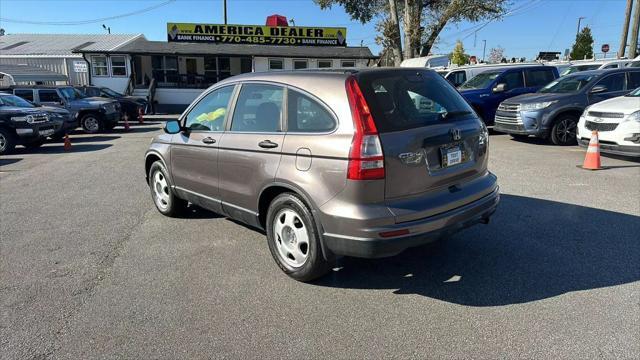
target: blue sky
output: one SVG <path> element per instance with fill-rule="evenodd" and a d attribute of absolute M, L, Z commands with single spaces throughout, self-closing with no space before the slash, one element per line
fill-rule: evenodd
<path fill-rule="evenodd" d="M 570 46 L 575 37 L 578 17 L 583 16 L 582 24 L 592 27 L 595 40 L 594 51 L 599 52 L 602 44 L 608 42 L 611 46 L 610 56 L 617 51 L 626 2 L 622 0 L 514 0 L 512 6 L 513 12 L 502 20 L 489 23 L 474 33 L 485 22 L 449 24 L 441 35 L 437 53 L 450 53 L 457 39 L 461 39 L 468 53 L 482 57 L 482 40 L 487 40 L 487 55 L 491 47 L 502 46 L 507 57 L 533 57 L 541 50 L 563 51 Z M 353 45 L 366 44 L 376 55 L 380 48 L 375 44 L 375 32 L 373 23 L 363 25 L 350 19 L 341 7 L 335 7 L 330 10 L 322 10 L 310 0 L 228 0 L 228 23 L 255 24 L 264 24 L 267 15 L 280 14 L 294 19 L 297 26 L 344 26 L 348 28 L 348 44 Z M 0 18 L 39 21 L 72 21 L 89 20 L 123 14 L 159 4 L 166 0 L 46 0 L 0 0 Z M 114 33 L 144 33 L 149 40 L 166 40 L 166 22 L 199 22 L 222 23 L 222 0 L 177 0 L 172 3 L 140 15 L 105 21 Z M 104 33 L 100 23 L 69 26 L 35 25 L 1 21 L 0 26 L 9 33 Z"/>

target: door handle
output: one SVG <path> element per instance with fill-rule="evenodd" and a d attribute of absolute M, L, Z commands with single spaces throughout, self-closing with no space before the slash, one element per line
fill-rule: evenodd
<path fill-rule="evenodd" d="M 206 144 L 212 144 L 216 143 L 216 140 L 210 137 L 207 137 L 202 139 L 202 142 Z"/>
<path fill-rule="evenodd" d="M 269 140 L 262 140 L 258 145 L 263 148 L 274 148 L 278 147 L 278 144 L 273 142 Z"/>

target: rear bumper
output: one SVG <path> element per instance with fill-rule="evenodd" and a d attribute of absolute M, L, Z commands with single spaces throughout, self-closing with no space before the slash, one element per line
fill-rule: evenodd
<path fill-rule="evenodd" d="M 349 256 L 369 258 L 392 256 L 397 254 L 408 248 L 430 243 L 443 236 L 450 235 L 472 225 L 485 221 L 495 212 L 500 199 L 498 187 L 493 192 L 477 200 L 452 210 L 436 215 L 415 221 L 402 223 L 376 229 L 377 232 L 408 230 L 409 234 L 404 236 L 387 238 L 368 238 L 354 237 L 328 233 L 324 233 L 323 237 L 325 246 L 335 254 Z"/>

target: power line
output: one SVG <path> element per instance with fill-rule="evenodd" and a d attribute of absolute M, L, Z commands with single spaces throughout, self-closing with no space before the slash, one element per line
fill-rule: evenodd
<path fill-rule="evenodd" d="M 138 10 L 131 12 L 102 18 L 86 20 L 74 21 L 33 21 L 0 17 L 0 21 L 11 23 L 27 24 L 34 25 L 42 25 L 65 26 L 81 25 L 104 22 L 104 21 L 117 19 L 145 13 L 150 11 L 164 6 L 176 1 L 177 0 L 166 0 L 164 2 Z"/>

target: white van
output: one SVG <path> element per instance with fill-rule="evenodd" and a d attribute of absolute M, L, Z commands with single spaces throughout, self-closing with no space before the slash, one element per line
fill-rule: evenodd
<path fill-rule="evenodd" d="M 498 64 L 483 64 L 463 66 L 451 69 L 444 77 L 450 82 L 456 87 L 457 87 L 479 74 L 490 70 L 494 70 L 511 66 L 541 65 L 537 63 L 500 63 Z"/>
<path fill-rule="evenodd" d="M 448 55 L 432 55 L 428 56 L 403 60 L 400 67 L 418 67 L 425 68 L 445 67 L 449 65 L 449 59 Z"/>
<path fill-rule="evenodd" d="M 577 72 L 590 70 L 607 69 L 613 69 L 626 67 L 634 62 L 634 60 L 628 59 L 603 59 L 598 61 L 576 62 L 571 66 L 567 68 L 562 72 L 560 74 L 561 77 Z"/>

